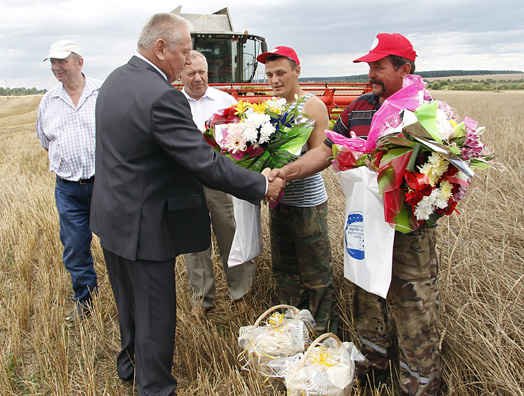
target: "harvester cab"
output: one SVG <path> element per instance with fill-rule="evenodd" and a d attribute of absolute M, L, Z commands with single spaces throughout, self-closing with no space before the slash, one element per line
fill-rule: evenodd
<path fill-rule="evenodd" d="M 181 13 L 181 6 L 170 12 L 188 20 L 193 26 L 191 33 L 194 49 L 205 55 L 208 62 L 208 71 L 209 83 L 250 83 L 258 80 L 256 57 L 261 53 L 267 51 L 267 44 L 263 37 L 243 32 L 234 32 L 232 21 L 227 7 L 210 14 L 189 14 Z"/>
<path fill-rule="evenodd" d="M 181 6 L 170 12 L 188 20 L 193 26 L 191 33 L 193 48 L 205 55 L 208 62 L 208 81 L 210 85 L 229 93 L 238 100 L 253 102 L 257 103 L 274 95 L 263 72 L 258 70 L 257 55 L 267 51 L 267 44 L 264 37 L 251 34 L 234 32 L 232 21 L 227 7 L 210 14 L 189 14 L 181 13 Z M 347 105 L 363 93 L 371 91 L 371 86 L 367 83 L 352 83 L 304 82 L 300 84 L 302 89 L 318 96 L 326 105 L 329 115 L 332 120 L 336 119 Z M 177 88 L 182 89 L 181 83 L 174 83 Z"/>

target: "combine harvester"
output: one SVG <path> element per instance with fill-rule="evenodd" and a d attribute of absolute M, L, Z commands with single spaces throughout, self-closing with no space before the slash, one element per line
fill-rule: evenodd
<path fill-rule="evenodd" d="M 184 18 L 191 22 L 193 26 L 191 33 L 193 48 L 205 55 L 208 62 L 209 85 L 227 92 L 239 100 L 257 102 L 273 95 L 270 87 L 256 59 L 259 54 L 267 51 L 267 44 L 264 37 L 251 34 L 246 31 L 244 33 L 234 32 L 232 21 L 227 7 L 210 14 L 187 14 L 181 13 L 181 6 L 170 12 Z M 318 96 L 325 104 L 331 119 L 336 119 L 344 109 L 348 105 L 363 93 L 371 91 L 369 83 L 301 83 L 301 88 Z M 174 86 L 181 88 L 179 84 Z"/>

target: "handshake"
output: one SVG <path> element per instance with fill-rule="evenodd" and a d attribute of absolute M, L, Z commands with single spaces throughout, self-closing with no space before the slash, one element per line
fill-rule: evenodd
<path fill-rule="evenodd" d="M 276 202 L 281 192 L 285 186 L 286 178 L 284 169 L 275 169 L 265 168 L 261 173 L 268 179 L 268 188 L 266 193 L 265 198 L 268 202 Z"/>

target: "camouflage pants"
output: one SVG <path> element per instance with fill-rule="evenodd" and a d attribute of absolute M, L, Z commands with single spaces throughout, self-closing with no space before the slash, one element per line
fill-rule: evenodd
<path fill-rule="evenodd" d="M 336 303 L 333 280 L 332 254 L 327 225 L 328 206 L 327 202 L 314 207 L 297 207 L 281 204 L 270 210 L 270 229 L 273 272 L 277 283 L 281 303 L 291 305 L 301 309 L 309 309 L 316 322 L 315 333 L 318 335 L 329 331 L 336 333 L 338 325 L 338 315 L 334 312 Z"/>
<path fill-rule="evenodd" d="M 362 351 L 367 360 L 366 367 L 387 371 L 394 333 L 398 337 L 400 384 L 403 392 L 408 395 L 437 395 L 440 389 L 441 367 L 439 348 L 438 322 L 439 316 L 438 263 L 435 242 L 435 230 L 423 227 L 409 234 L 395 233 L 392 282 L 386 300 L 355 286 L 353 297 L 353 309 L 355 326 L 362 343 Z"/>

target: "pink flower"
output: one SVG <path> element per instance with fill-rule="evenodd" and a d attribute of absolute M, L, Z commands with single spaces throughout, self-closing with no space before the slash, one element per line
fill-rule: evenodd
<path fill-rule="evenodd" d="M 466 138 L 461 149 L 462 153 L 463 159 L 467 160 L 472 158 L 476 158 L 480 157 L 482 152 L 484 148 L 484 144 L 480 141 L 479 137 L 476 133 L 472 133 L 468 131 L 466 135 Z"/>
<path fill-rule="evenodd" d="M 243 153 L 246 149 L 246 142 L 242 135 L 242 128 L 241 124 L 233 123 L 228 125 L 226 137 L 225 135 L 224 147 L 233 155 L 238 154 L 241 160 Z"/>

